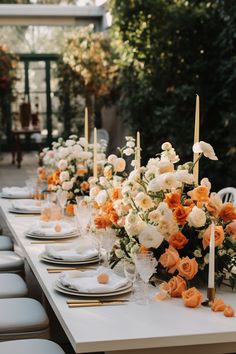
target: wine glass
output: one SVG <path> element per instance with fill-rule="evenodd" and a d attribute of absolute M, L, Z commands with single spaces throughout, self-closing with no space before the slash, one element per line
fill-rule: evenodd
<path fill-rule="evenodd" d="M 84 237 L 84 235 L 88 235 L 88 227 L 89 227 L 92 215 L 92 208 L 90 204 L 86 201 L 85 201 L 83 197 L 76 197 L 76 201 L 77 203 L 75 207 L 75 213 L 79 226 L 81 230 L 81 233 Z"/>
<path fill-rule="evenodd" d="M 139 274 L 143 282 L 143 299 L 141 299 L 142 304 L 147 304 L 149 303 L 148 290 L 148 283 L 151 276 L 154 272 L 156 268 L 157 264 L 157 262 L 155 258 L 154 257 L 152 252 L 148 252 L 144 253 L 139 253 L 135 254 L 134 259 L 137 271 Z"/>
<path fill-rule="evenodd" d="M 131 294 L 130 299 L 131 300 L 135 299 L 134 294 L 134 284 L 136 280 L 137 276 L 137 272 L 135 264 L 133 260 L 134 259 L 130 259 L 126 258 L 123 261 L 124 270 L 124 274 L 127 280 L 132 283 L 132 290 Z"/>
<path fill-rule="evenodd" d="M 109 265 L 109 260 L 111 251 L 116 239 L 115 231 L 111 228 L 107 228 L 102 231 L 100 235 L 101 239 L 101 248 L 103 248 L 104 252 L 104 265 L 108 267 Z"/>
<path fill-rule="evenodd" d="M 60 206 L 62 210 L 62 214 L 64 218 L 65 215 L 65 208 L 67 200 L 68 195 L 68 191 L 58 190 L 56 194 L 57 194 L 57 199 Z"/>

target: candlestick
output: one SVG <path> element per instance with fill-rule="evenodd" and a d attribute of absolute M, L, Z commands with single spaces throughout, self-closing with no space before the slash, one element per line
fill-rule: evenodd
<path fill-rule="evenodd" d="M 85 107 L 85 113 L 84 128 L 85 145 L 84 149 L 86 153 L 88 150 L 88 140 L 89 142 L 88 133 L 88 109 L 89 108 Z"/>
<path fill-rule="evenodd" d="M 209 254 L 209 264 L 208 281 L 208 288 L 210 288 L 214 289 L 215 285 L 215 225 L 213 221 L 212 222 L 211 227 L 210 242 L 209 249 L 210 247 Z"/>
<path fill-rule="evenodd" d="M 194 136 L 194 144 L 198 142 L 199 142 L 199 138 L 200 120 L 200 99 L 198 95 L 196 95 L 196 100 L 195 117 Z M 193 162 L 195 165 L 193 169 L 194 180 L 196 184 L 198 184 L 199 176 L 199 161 L 197 161 L 199 154 L 198 153 L 194 153 L 193 158 Z"/>
<path fill-rule="evenodd" d="M 94 156 L 93 163 L 94 161 L 93 168 L 93 175 L 96 179 L 97 177 L 97 130 L 98 129 L 94 128 Z"/>
<path fill-rule="evenodd" d="M 137 169 L 141 167 L 141 153 L 140 138 L 140 133 L 141 132 L 137 131 L 136 142 L 136 168 Z"/>

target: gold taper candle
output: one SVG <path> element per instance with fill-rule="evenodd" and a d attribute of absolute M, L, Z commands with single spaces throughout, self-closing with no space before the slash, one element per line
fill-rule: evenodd
<path fill-rule="evenodd" d="M 84 149 L 86 153 L 88 150 L 88 143 L 89 139 L 88 134 L 88 109 L 89 108 L 85 107 L 85 113 L 84 128 L 85 145 L 85 149 Z"/>
<path fill-rule="evenodd" d="M 141 153 L 140 138 L 140 133 L 141 132 L 137 131 L 136 142 L 136 168 L 140 168 L 141 166 Z"/>
<path fill-rule="evenodd" d="M 196 95 L 196 100 L 195 117 L 194 136 L 194 144 L 198 142 L 199 142 L 199 138 L 200 122 L 200 99 L 198 95 Z M 193 169 L 194 180 L 196 184 L 198 184 L 199 178 L 199 161 L 197 161 L 199 154 L 198 153 L 194 153 L 193 158 L 193 162 L 195 165 Z"/>
<path fill-rule="evenodd" d="M 93 163 L 94 161 L 93 168 L 93 176 L 97 178 L 97 130 L 98 129 L 94 128 L 94 152 Z"/>

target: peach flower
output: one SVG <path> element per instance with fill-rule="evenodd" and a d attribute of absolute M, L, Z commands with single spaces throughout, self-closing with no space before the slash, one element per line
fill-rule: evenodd
<path fill-rule="evenodd" d="M 107 215 L 105 216 L 97 216 L 94 220 L 94 221 L 96 228 L 100 229 L 104 229 L 112 224 L 108 216 Z"/>
<path fill-rule="evenodd" d="M 181 277 L 179 275 L 171 278 L 168 283 L 168 289 L 171 296 L 172 297 L 181 297 L 184 290 L 185 291 L 187 288 L 186 281 Z"/>
<path fill-rule="evenodd" d="M 81 190 L 83 191 L 87 191 L 89 188 L 89 183 L 87 181 L 83 181 L 80 185 Z"/>
<path fill-rule="evenodd" d="M 194 308 L 200 306 L 200 305 L 202 301 L 203 297 L 202 293 L 198 291 L 195 287 L 193 287 L 185 291 L 183 291 L 182 296 L 184 303 L 185 306 L 187 307 Z"/>
<path fill-rule="evenodd" d="M 219 298 L 215 298 L 211 306 L 212 311 L 217 312 L 222 312 L 224 311 L 226 306 L 223 300 Z"/>
<path fill-rule="evenodd" d="M 174 216 L 178 224 L 183 225 L 186 223 L 186 220 L 188 216 L 191 211 L 191 208 L 189 207 L 185 207 L 181 205 L 177 207 L 174 212 Z"/>
<path fill-rule="evenodd" d="M 179 256 L 178 252 L 174 248 L 170 246 L 167 250 L 166 248 L 165 254 L 164 252 L 159 259 L 159 261 L 163 267 L 168 268 L 168 272 L 173 273 L 174 273 L 177 267 L 177 265 L 179 261 Z"/>
<path fill-rule="evenodd" d="M 69 216 L 73 216 L 74 214 L 74 204 L 69 203 L 68 205 L 67 203 L 66 210 L 66 214 Z"/>
<path fill-rule="evenodd" d="M 227 317 L 234 317 L 234 310 L 231 306 L 227 305 L 226 306 L 224 310 L 224 316 Z"/>
<path fill-rule="evenodd" d="M 170 245 L 176 249 L 181 249 L 188 243 L 188 239 L 183 235 L 181 231 L 178 232 L 172 235 L 171 236 L 168 241 Z"/>
<path fill-rule="evenodd" d="M 222 226 L 215 226 L 215 247 L 216 247 L 222 244 L 224 240 L 224 231 Z M 203 245 L 204 250 L 205 249 L 209 246 L 210 242 L 211 228 L 213 226 L 209 225 L 205 232 L 204 232 L 202 241 Z"/>
<path fill-rule="evenodd" d="M 193 190 L 188 192 L 187 194 L 190 196 L 193 201 L 202 202 L 207 202 L 209 198 L 208 196 L 209 194 L 209 189 L 205 186 L 199 186 L 193 189 Z"/>
<path fill-rule="evenodd" d="M 231 235 L 231 236 L 236 242 L 236 221 L 234 221 L 230 223 L 226 226 L 226 229 L 225 229 L 227 233 Z"/>
<path fill-rule="evenodd" d="M 114 188 L 113 190 L 112 188 L 111 194 L 110 196 L 112 200 L 114 200 L 121 199 L 122 195 L 121 190 L 120 188 Z"/>
<path fill-rule="evenodd" d="M 192 279 L 197 273 L 198 271 L 198 264 L 195 258 L 190 259 L 189 257 L 183 257 L 178 263 L 177 268 L 179 272 L 179 274 L 188 280 Z"/>
<path fill-rule="evenodd" d="M 225 203 L 222 208 L 219 215 L 225 222 L 230 221 L 236 219 L 236 209 L 233 205 L 232 203 Z"/>
<path fill-rule="evenodd" d="M 168 205 L 168 206 L 170 209 L 177 208 L 181 203 L 181 196 L 180 192 L 176 191 L 171 193 L 166 194 L 164 202 L 165 201 Z"/>
<path fill-rule="evenodd" d="M 160 292 L 155 295 L 154 300 L 162 301 L 170 298 L 169 286 L 167 282 L 164 282 L 160 284 L 159 289 L 160 287 Z"/>
<path fill-rule="evenodd" d="M 209 201 L 206 206 L 209 213 L 213 215 L 214 217 L 218 217 L 220 212 L 222 208 L 222 201 L 220 197 L 215 193 L 212 193 L 211 192 Z"/>

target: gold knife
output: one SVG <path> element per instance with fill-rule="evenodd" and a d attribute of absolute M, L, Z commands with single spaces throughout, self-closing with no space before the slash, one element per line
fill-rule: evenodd
<path fill-rule="evenodd" d="M 112 303 L 119 302 L 127 302 L 130 300 L 126 299 L 107 299 L 103 300 L 95 299 L 82 299 L 78 300 L 74 299 L 71 299 L 66 301 L 68 305 L 74 304 L 89 303 L 109 303 L 114 302 Z"/>
<path fill-rule="evenodd" d="M 93 302 L 73 304 L 68 304 L 69 308 L 86 307 L 90 307 L 103 306 L 118 305 L 122 305 L 125 303 L 121 301 L 117 302 L 119 301 L 112 301 L 110 302 Z"/>

